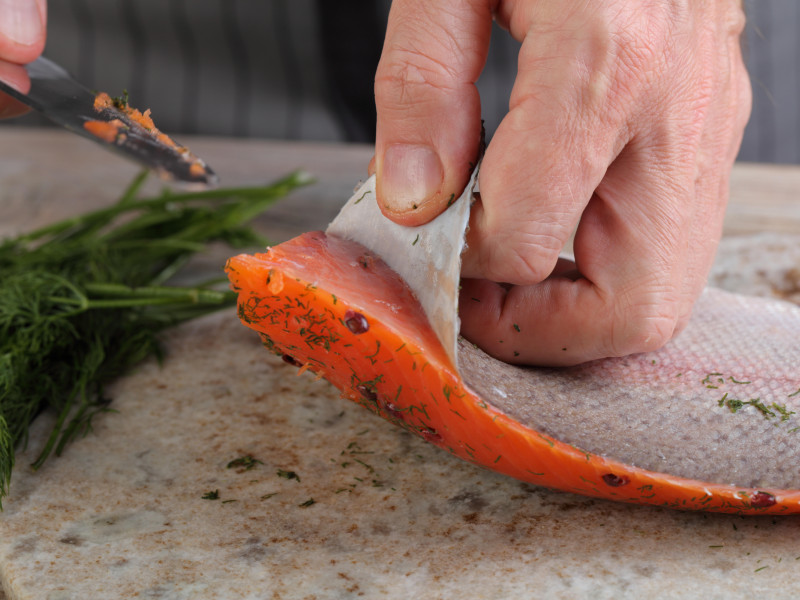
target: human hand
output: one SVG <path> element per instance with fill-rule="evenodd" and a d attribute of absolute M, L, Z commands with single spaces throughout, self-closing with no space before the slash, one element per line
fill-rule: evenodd
<path fill-rule="evenodd" d="M 21 66 L 35 60 L 43 52 L 46 35 L 46 0 L 0 0 L 0 78 L 25 94 L 28 90 L 30 85 L 27 73 Z M 27 107 L 5 94 L 0 93 L 0 118 L 13 117 L 28 111 Z"/>
<path fill-rule="evenodd" d="M 704 286 L 721 233 L 729 176 L 750 110 L 751 93 L 738 42 L 745 22 L 740 0 L 605 0 L 394 0 L 382 57 L 376 76 L 377 131 L 375 163 L 379 206 L 388 217 L 404 225 L 423 224 L 443 211 L 450 196 L 461 194 L 479 146 L 480 102 L 475 83 L 483 67 L 488 48 L 492 16 L 522 44 L 510 108 L 486 150 L 479 179 L 481 200 L 473 206 L 464 262 L 460 311 L 463 335 L 494 356 L 512 363 L 562 365 L 658 349 L 686 326 L 693 304 Z M 574 229 L 575 265 L 557 258 Z"/>

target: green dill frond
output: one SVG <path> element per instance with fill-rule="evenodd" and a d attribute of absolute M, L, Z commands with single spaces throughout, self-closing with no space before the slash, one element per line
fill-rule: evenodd
<path fill-rule="evenodd" d="M 32 466 L 38 469 L 51 454 L 59 455 L 67 443 L 90 432 L 94 416 L 109 409 L 110 400 L 103 395 L 103 386 L 148 357 L 162 358 L 158 335 L 163 329 L 236 303 L 234 292 L 213 289 L 212 282 L 191 287 L 165 285 L 196 252 L 204 250 L 209 242 L 220 241 L 237 248 L 266 243 L 247 223 L 297 186 L 310 182 L 308 175 L 296 173 L 265 187 L 224 189 L 176 194 L 168 190 L 153 198 L 137 198 L 146 174 L 138 175 L 114 205 L 71 218 L 0 243 L 0 459 L 0 501 L 7 493 L 17 447 L 26 445 L 31 421 L 45 409 L 56 413 L 56 425 Z"/>

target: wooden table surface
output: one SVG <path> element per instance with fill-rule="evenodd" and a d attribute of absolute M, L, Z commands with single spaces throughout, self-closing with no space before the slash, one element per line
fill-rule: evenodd
<path fill-rule="evenodd" d="M 425 512 L 414 513 L 422 525 L 428 518 L 435 528 L 409 541 L 386 533 L 394 560 L 405 560 L 392 549 L 424 545 L 438 557 L 440 572 L 450 561 L 475 560 L 476 574 L 503 572 L 504 581 L 565 591 L 549 597 L 573 597 L 568 585 L 601 586 L 596 598 L 622 598 L 649 591 L 660 597 L 691 597 L 708 581 L 732 591 L 759 576 L 758 591 L 772 598 L 792 597 L 783 593 L 794 576 L 797 520 L 772 521 L 718 516 L 705 520 L 705 516 L 605 503 L 544 491 L 514 496 L 515 483 L 459 462 L 451 465 L 449 457 L 421 445 L 418 451 L 450 477 L 435 479 L 437 488 L 409 494 L 409 503 L 425 500 Z M 113 202 L 139 168 L 77 137 L 60 131 L 23 129 L 3 124 L 0 128 L 0 237 Z M 318 184 L 298 191 L 258 220 L 259 227 L 276 243 L 308 230 L 324 228 L 366 172 L 371 147 L 203 138 L 183 140 L 218 172 L 225 186 L 265 183 L 297 168 L 306 169 L 318 179 Z M 730 237 L 759 232 L 800 233 L 800 167 L 741 164 L 734 169 L 724 235 Z M 522 543 L 505 519 L 509 514 L 529 524 L 529 531 L 540 534 L 522 554 L 510 554 L 494 567 L 482 549 L 488 544 Z M 458 510 L 481 511 L 472 487 L 461 493 L 446 487 L 459 476 L 495 490 L 484 495 L 490 507 L 482 512 L 483 525 L 462 520 Z M 444 579 L 424 580 L 425 571 L 416 570 L 418 585 L 442 589 Z M 448 589 L 458 590 L 459 578 L 451 578 Z M 64 552 L 89 551 L 60 545 Z M 387 428 L 386 440 L 400 440 Z M 723 597 L 724 591 L 713 591 L 706 597 Z M 368 505 L 364 506 L 359 518 L 367 518 Z M 448 511 L 432 512 L 439 504 Z M 503 512 L 492 512 L 494 506 L 503 506 Z M 460 543 L 450 540 L 455 531 Z M 25 484 L 36 486 L 42 479 Z"/>

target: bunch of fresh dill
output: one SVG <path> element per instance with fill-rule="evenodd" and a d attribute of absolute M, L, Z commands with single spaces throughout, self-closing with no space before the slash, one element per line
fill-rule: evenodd
<path fill-rule="evenodd" d="M 235 293 L 215 289 L 221 278 L 192 287 L 164 285 L 195 254 L 212 241 L 221 241 L 237 248 L 266 243 L 247 223 L 280 197 L 309 180 L 304 173 L 295 173 L 268 186 L 180 193 L 167 190 L 154 198 L 138 198 L 145 172 L 135 179 L 118 202 L 108 207 L 65 220 L 0 243 L 0 501 L 7 493 L 17 446 L 26 444 L 31 421 L 46 408 L 55 412 L 56 425 L 32 467 L 39 468 L 51 453 L 59 454 L 69 441 L 90 431 L 93 415 L 108 409 L 110 400 L 103 395 L 103 385 L 149 356 L 161 357 L 158 335 L 163 329 L 235 303 Z"/>

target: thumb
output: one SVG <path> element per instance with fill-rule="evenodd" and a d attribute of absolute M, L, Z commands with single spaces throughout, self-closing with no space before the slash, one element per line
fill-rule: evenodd
<path fill-rule="evenodd" d="M 493 0 L 393 0 L 382 56 L 376 73 L 375 90 L 377 117 L 375 169 L 377 177 L 377 195 L 380 208 L 387 217 L 402 225 L 420 225 L 434 218 L 445 209 L 451 199 L 460 195 L 476 160 L 481 137 L 480 100 L 475 83 L 485 63 L 491 30 Z"/>
<path fill-rule="evenodd" d="M 45 44 L 46 30 L 46 17 L 47 13 L 46 0 L 0 0 L 0 59 L 17 64 L 26 64 L 36 59 L 42 52 Z"/>
<path fill-rule="evenodd" d="M 0 60 L 0 80 L 21 93 L 27 94 L 30 88 L 30 81 L 28 73 L 23 66 L 16 64 Z M 30 109 L 19 101 L 4 93 L 0 92 L 0 119 L 4 119 L 21 115 L 27 113 Z"/>

